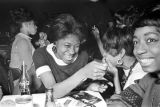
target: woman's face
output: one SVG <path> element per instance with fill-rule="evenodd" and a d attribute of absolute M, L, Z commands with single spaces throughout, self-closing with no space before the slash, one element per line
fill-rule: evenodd
<path fill-rule="evenodd" d="M 78 37 L 74 35 L 70 34 L 68 35 L 64 38 L 60 39 L 61 40 L 56 41 L 56 50 L 57 48 L 56 54 L 58 58 L 62 60 L 67 64 L 69 64 L 73 62 L 75 58 L 76 57 L 77 57 L 79 49 L 80 43 L 80 41 Z"/>
<path fill-rule="evenodd" d="M 25 22 L 28 30 L 29 34 L 34 35 L 36 34 L 37 30 L 37 26 L 36 26 L 34 21 L 27 21 L 29 22 Z"/>
<path fill-rule="evenodd" d="M 134 40 L 133 38 L 134 44 L 134 53 L 137 59 L 140 63 L 144 71 L 149 72 L 154 72 L 160 70 L 160 34 L 156 29 L 156 28 L 152 26 L 153 27 L 149 26 L 145 26 L 147 27 L 141 27 L 136 29 L 134 33 Z"/>
<path fill-rule="evenodd" d="M 105 55 L 103 55 L 107 58 L 106 59 L 110 61 L 113 66 L 118 66 L 117 62 L 120 58 L 120 54 L 117 54 L 117 51 L 114 49 L 110 49 L 110 51 L 105 53 Z"/>

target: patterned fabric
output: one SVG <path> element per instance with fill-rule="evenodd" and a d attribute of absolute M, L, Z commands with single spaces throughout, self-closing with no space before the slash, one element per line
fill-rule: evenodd
<path fill-rule="evenodd" d="M 134 107 L 141 107 L 142 101 L 142 97 L 140 96 L 136 93 L 129 87 L 130 88 L 125 89 L 125 91 L 124 91 L 120 94 L 122 98 L 122 100 L 126 101 L 126 102 Z"/>
<path fill-rule="evenodd" d="M 128 105 L 131 105 L 133 107 L 160 107 L 160 84 L 157 84 L 157 77 L 154 76 L 149 73 L 146 75 L 135 84 L 131 85 L 123 91 L 121 93 L 118 98 L 116 96 L 116 99 L 118 99 L 122 100 L 122 102 L 126 103 L 128 107 Z"/>

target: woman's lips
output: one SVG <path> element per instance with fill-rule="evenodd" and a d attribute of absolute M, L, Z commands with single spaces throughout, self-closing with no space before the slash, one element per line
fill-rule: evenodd
<path fill-rule="evenodd" d="M 154 60 L 154 59 L 149 58 L 147 59 L 139 59 L 139 61 L 142 67 L 143 66 L 148 66 L 152 64 Z"/>

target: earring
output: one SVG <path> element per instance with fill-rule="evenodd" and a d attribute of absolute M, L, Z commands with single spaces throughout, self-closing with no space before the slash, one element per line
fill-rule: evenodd
<path fill-rule="evenodd" d="M 117 62 L 118 65 L 122 65 L 123 63 L 124 62 L 120 59 L 118 59 Z"/>
<path fill-rule="evenodd" d="M 56 53 L 57 48 L 56 50 L 56 45 L 54 45 L 52 49 L 54 53 L 55 51 Z"/>

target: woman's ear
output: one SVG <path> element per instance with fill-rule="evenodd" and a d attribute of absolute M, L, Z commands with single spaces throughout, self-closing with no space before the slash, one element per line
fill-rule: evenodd
<path fill-rule="evenodd" d="M 117 61 L 117 65 L 122 65 L 123 63 L 123 58 L 125 54 L 125 49 L 122 49 L 119 54 L 118 53 L 119 59 Z"/>
<path fill-rule="evenodd" d="M 119 52 L 118 56 L 120 60 L 121 59 L 124 57 L 125 53 L 126 52 L 124 48 Z"/>

